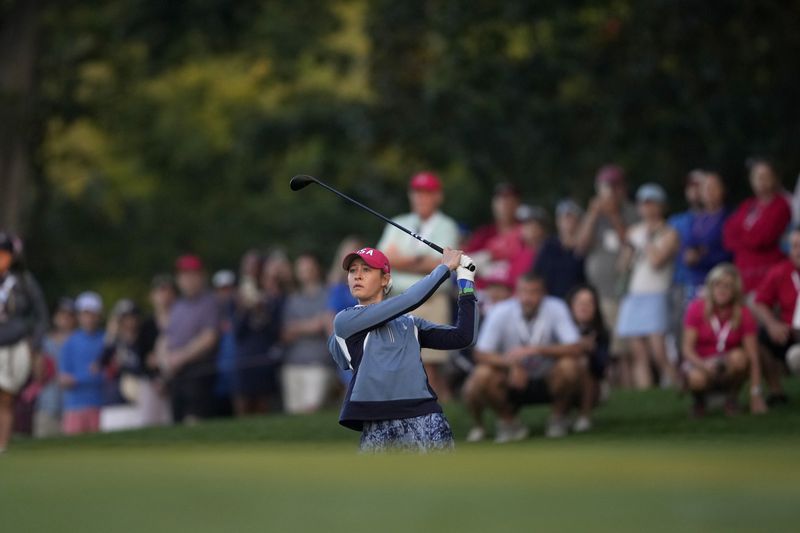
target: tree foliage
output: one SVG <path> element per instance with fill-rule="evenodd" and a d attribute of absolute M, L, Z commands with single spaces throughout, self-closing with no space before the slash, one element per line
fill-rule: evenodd
<path fill-rule="evenodd" d="M 627 166 L 632 182 L 660 181 L 677 195 L 687 169 L 699 166 L 719 167 L 732 184 L 735 196 L 744 195 L 743 159 L 754 152 L 774 156 L 789 177 L 800 168 L 800 156 L 794 146 L 800 124 L 794 59 L 800 51 L 800 1 L 693 2 L 686 0 L 487 1 L 441 0 L 400 2 L 355 0 L 322 1 L 136 0 L 46 2 L 40 9 L 40 34 L 33 128 L 37 133 L 31 152 L 33 201 L 25 219 L 31 260 L 53 294 L 95 285 L 111 296 L 141 291 L 152 272 L 168 269 L 173 256 L 186 250 L 201 253 L 214 267 L 231 265 L 245 248 L 276 244 L 328 254 L 343 235 L 354 232 L 376 240 L 382 224 L 318 189 L 291 194 L 287 180 L 295 173 L 316 174 L 391 216 L 406 209 L 405 184 L 410 174 L 425 167 L 438 171 L 447 181 L 447 211 L 471 226 L 488 217 L 487 196 L 496 180 L 516 181 L 530 201 L 547 205 L 568 194 L 585 201 L 595 169 L 611 159 Z M 11 13 L 14 2 L 4 2 L 0 12 Z"/>

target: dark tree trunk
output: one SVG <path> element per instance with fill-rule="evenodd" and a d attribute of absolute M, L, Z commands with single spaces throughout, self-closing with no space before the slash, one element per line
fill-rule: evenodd
<path fill-rule="evenodd" d="M 2 10 L 0 21 L 0 227 L 17 232 L 22 230 L 24 209 L 31 191 L 28 187 L 31 171 L 31 145 L 34 112 L 33 101 L 38 21 L 40 2 L 36 0 L 15 0 Z"/>

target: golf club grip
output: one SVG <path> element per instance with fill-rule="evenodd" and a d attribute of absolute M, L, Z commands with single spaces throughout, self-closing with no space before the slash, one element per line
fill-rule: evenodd
<path fill-rule="evenodd" d="M 372 214 L 387 223 L 390 224 L 430 247 L 441 254 L 445 251 L 438 245 L 427 240 L 415 233 L 376 211 L 321 181 L 313 177 L 314 182 L 322 187 L 348 201 Z M 470 264 L 468 270 L 475 272 L 475 264 Z"/>

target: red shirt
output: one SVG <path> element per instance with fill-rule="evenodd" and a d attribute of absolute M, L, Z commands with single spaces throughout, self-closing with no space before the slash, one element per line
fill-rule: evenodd
<path fill-rule="evenodd" d="M 799 271 L 790 260 L 785 260 L 769 270 L 758 289 L 756 296 L 756 301 L 772 309 L 777 307 L 781 321 L 785 324 L 791 325 L 797 301 L 798 291 L 800 284 L 800 273 L 792 275 Z"/>
<path fill-rule="evenodd" d="M 732 328 L 730 321 L 732 310 L 720 310 L 713 314 L 709 320 L 705 319 L 705 299 L 696 299 L 688 306 L 684 320 L 684 325 L 687 329 L 691 328 L 697 331 L 697 338 L 695 346 L 695 350 L 701 358 L 707 358 L 718 354 L 725 353 L 742 346 L 744 337 L 757 334 L 757 323 L 747 307 L 743 306 L 740 324 L 736 328 Z"/>
<path fill-rule="evenodd" d="M 788 202 L 781 194 L 777 194 L 769 203 L 763 204 L 755 197 L 745 200 L 740 206 L 727 220 L 723 229 L 723 239 L 724 247 L 734 254 L 734 262 L 742 276 L 745 292 L 755 291 L 763 277 L 771 267 L 786 258 L 780 249 L 780 240 L 791 219 L 791 212 Z"/>
<path fill-rule="evenodd" d="M 519 255 L 523 251 L 524 245 L 518 225 L 500 234 L 496 225 L 492 224 L 477 229 L 463 250 L 468 253 L 477 252 L 489 252 L 492 264 L 488 270 L 483 276 L 479 273 L 476 282 L 476 288 L 481 289 L 485 288 L 487 284 L 485 277 L 501 277 L 513 284 L 516 280 L 511 273 L 511 264 Z"/>

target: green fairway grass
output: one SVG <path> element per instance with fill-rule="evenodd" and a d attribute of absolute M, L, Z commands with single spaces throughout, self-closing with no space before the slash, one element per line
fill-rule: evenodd
<path fill-rule="evenodd" d="M 536 434 L 526 442 L 504 446 L 458 443 L 456 453 L 444 455 L 361 456 L 356 453 L 358 434 L 337 426 L 335 410 L 304 417 L 277 416 L 207 422 L 192 428 L 168 428 L 38 441 L 18 439 L 9 453 L 0 458 L 0 516 L 17 531 L 98 532 L 125 531 L 351 531 L 797 531 L 800 513 L 800 388 L 794 383 L 788 390 L 796 402 L 760 418 L 744 415 L 730 419 L 716 413 L 701 421 L 687 419 L 688 401 L 672 392 L 618 392 L 596 413 L 596 431 L 554 442 L 540 436 L 546 413 L 543 408 L 528 408 L 523 415 Z M 446 409 L 458 437 L 463 438 L 469 424 L 463 408 L 452 404 Z"/>

